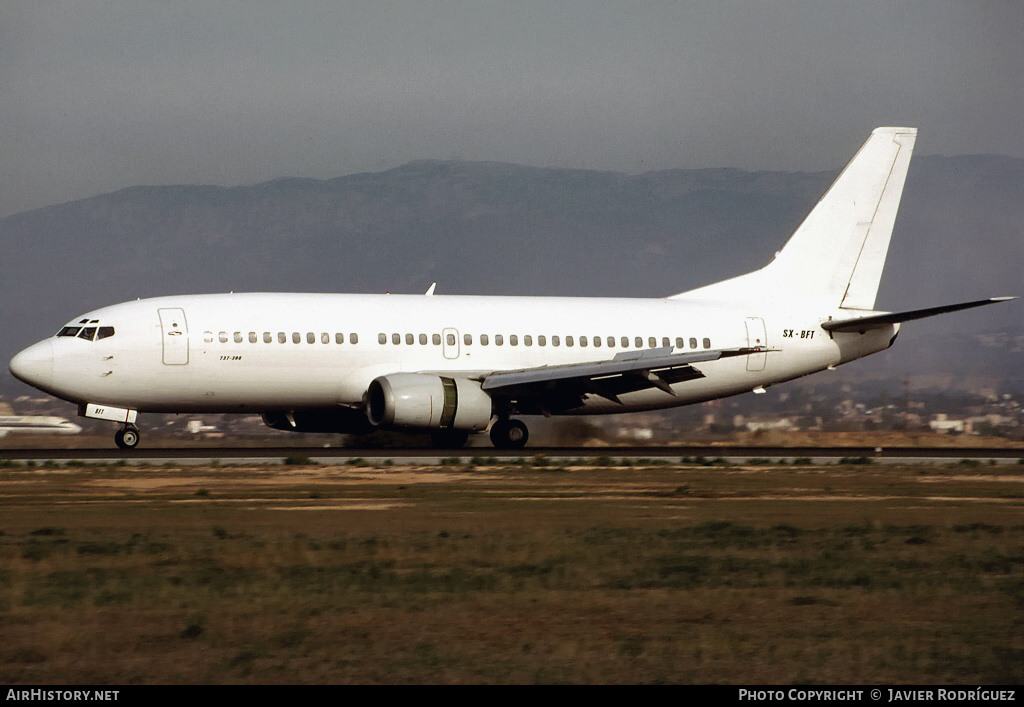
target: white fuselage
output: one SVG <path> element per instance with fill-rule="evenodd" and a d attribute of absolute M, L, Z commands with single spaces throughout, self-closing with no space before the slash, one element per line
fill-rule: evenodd
<path fill-rule="evenodd" d="M 113 333 L 92 341 L 69 335 L 48 338 L 20 354 L 22 367 L 33 366 L 33 385 L 71 402 L 114 405 L 143 412 L 260 412 L 338 406 L 361 407 L 369 385 L 376 377 L 401 372 L 429 372 L 474 379 L 493 372 L 608 360 L 624 352 L 672 346 L 672 353 L 751 346 L 769 351 L 697 364 L 704 377 L 672 385 L 674 395 L 655 387 L 624 394 L 618 402 L 591 394 L 572 414 L 611 413 L 677 406 L 750 391 L 812 373 L 889 347 L 898 327 L 831 335 L 820 328 L 823 312 L 776 304 L 759 309 L 750 305 L 680 299 L 654 299 L 249 293 L 160 297 L 119 304 L 89 312 L 67 326 L 113 327 Z"/>

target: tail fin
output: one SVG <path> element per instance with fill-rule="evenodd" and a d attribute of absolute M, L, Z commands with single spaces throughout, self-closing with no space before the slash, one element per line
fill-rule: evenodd
<path fill-rule="evenodd" d="M 787 299 L 818 300 L 827 306 L 864 310 L 873 308 L 917 132 L 916 128 L 882 127 L 876 129 L 771 263 L 758 271 L 677 295 L 672 298 L 715 298 L 741 300 Z"/>

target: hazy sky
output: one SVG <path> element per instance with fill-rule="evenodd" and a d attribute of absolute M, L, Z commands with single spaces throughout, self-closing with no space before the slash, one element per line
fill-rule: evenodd
<path fill-rule="evenodd" d="M 329 177 L 396 166 L 417 158 L 451 158 L 640 172 L 653 169 L 731 166 L 752 169 L 839 169 L 878 124 L 919 126 L 919 154 L 998 153 L 1024 157 L 1024 3 L 1017 0 L 803 2 L 747 1 L 424 2 L 96 1 L 0 0 L 0 215 L 142 184 L 248 184 L 283 176 Z"/>

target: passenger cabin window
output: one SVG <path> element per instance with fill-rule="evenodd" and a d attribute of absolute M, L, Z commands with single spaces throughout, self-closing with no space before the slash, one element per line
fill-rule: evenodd
<path fill-rule="evenodd" d="M 226 343 L 228 340 L 228 336 L 226 332 L 222 331 L 220 332 L 219 333 L 218 338 L 221 343 Z"/>
<path fill-rule="evenodd" d="M 273 342 L 273 338 L 271 332 L 264 332 L 263 335 L 263 342 L 268 344 Z"/>
<path fill-rule="evenodd" d="M 213 334 L 211 331 L 208 331 L 204 332 L 204 342 L 208 343 L 212 343 L 213 341 Z"/>
<path fill-rule="evenodd" d="M 422 333 L 418 335 L 418 340 L 420 345 L 427 345 L 428 343 L 428 338 L 426 334 Z"/>
<path fill-rule="evenodd" d="M 441 339 L 440 334 L 436 333 L 434 333 L 431 338 L 432 342 L 433 345 L 437 346 L 441 344 Z"/>
<path fill-rule="evenodd" d="M 355 333 L 351 333 L 350 336 L 350 343 L 353 344 L 357 344 L 358 342 L 358 335 Z"/>
<path fill-rule="evenodd" d="M 407 333 L 405 336 L 405 341 L 406 345 L 413 345 L 415 340 L 414 339 L 414 335 L 411 333 Z"/>
<path fill-rule="evenodd" d="M 518 336 L 514 334 L 509 336 L 509 342 L 510 346 L 518 346 Z"/>
<path fill-rule="evenodd" d="M 608 336 L 607 339 L 607 344 L 609 348 L 614 348 L 615 346 L 615 338 L 612 336 Z"/>
<path fill-rule="evenodd" d="M 533 344 L 533 339 L 531 335 L 524 335 L 523 340 L 524 338 L 524 345 L 528 347 L 532 346 Z"/>
<path fill-rule="evenodd" d="M 587 338 L 586 336 L 583 336 L 579 337 L 579 343 L 580 347 L 586 347 L 588 344 Z"/>
<path fill-rule="evenodd" d="M 473 341 L 472 335 L 467 333 L 468 334 L 464 334 L 464 344 L 467 345 L 471 345 Z"/>
<path fill-rule="evenodd" d="M 480 337 L 480 345 L 485 346 L 489 344 L 489 336 L 486 334 L 481 334 Z"/>
<path fill-rule="evenodd" d="M 384 345 L 387 343 L 387 338 L 385 333 L 380 333 L 378 336 L 378 340 L 379 344 Z"/>
<path fill-rule="evenodd" d="M 325 332 L 321 334 L 321 343 L 325 344 L 329 344 L 330 342 L 330 335 Z"/>
<path fill-rule="evenodd" d="M 695 349 L 697 348 L 697 340 L 694 336 L 689 339 L 689 344 L 690 348 Z"/>
<path fill-rule="evenodd" d="M 393 333 L 392 336 L 392 343 L 395 345 L 399 345 L 401 342 L 401 335 L 397 333 Z"/>
<path fill-rule="evenodd" d="M 345 338 L 344 334 L 342 333 L 336 333 L 335 338 L 336 343 L 339 344 L 344 344 Z"/>
<path fill-rule="evenodd" d="M 663 337 L 662 340 L 662 347 L 667 347 L 671 345 L 670 343 L 670 339 L 667 337 Z"/>
<path fill-rule="evenodd" d="M 648 342 L 649 349 L 650 348 L 656 348 L 657 346 L 657 341 L 655 337 L 649 337 Z"/>
<path fill-rule="evenodd" d="M 537 339 L 538 343 L 538 345 L 542 347 L 546 346 L 546 336 L 544 335 L 538 335 Z"/>
<path fill-rule="evenodd" d="M 628 348 L 629 346 L 629 341 L 628 337 L 624 336 L 620 339 L 621 346 L 624 348 Z"/>
<path fill-rule="evenodd" d="M 598 336 L 594 336 L 593 339 L 593 344 L 596 348 L 601 346 L 601 338 Z"/>
<path fill-rule="evenodd" d="M 248 337 L 249 342 L 252 343 L 257 343 L 258 341 L 258 336 L 256 332 L 249 332 Z"/>
<path fill-rule="evenodd" d="M 314 344 L 316 341 L 316 337 L 314 333 L 312 332 L 307 332 L 306 336 L 306 340 L 308 344 Z"/>
<path fill-rule="evenodd" d="M 703 346 L 706 350 L 711 348 L 711 343 L 709 338 L 704 338 L 702 344 L 703 342 Z"/>
<path fill-rule="evenodd" d="M 235 343 L 242 343 L 243 339 L 242 333 L 235 331 L 233 337 Z"/>
<path fill-rule="evenodd" d="M 560 338 L 558 335 L 554 335 L 551 337 L 552 345 L 553 347 L 557 347 L 560 346 Z"/>
<path fill-rule="evenodd" d="M 675 348 L 682 349 L 684 348 L 684 341 L 682 337 L 676 337 L 675 342 Z"/>
<path fill-rule="evenodd" d="M 300 333 L 298 332 L 293 332 L 292 335 L 292 343 L 297 344 L 301 343 L 302 338 Z"/>
<path fill-rule="evenodd" d="M 503 337 L 504 336 L 500 334 L 496 334 L 495 337 L 495 345 L 498 346 L 502 346 L 504 342 Z"/>
<path fill-rule="evenodd" d="M 454 346 L 456 343 L 456 339 L 455 334 L 449 332 L 446 336 L 446 341 L 448 346 Z"/>
<path fill-rule="evenodd" d="M 574 345 L 574 341 L 572 336 L 570 335 L 565 337 L 565 342 L 567 347 L 571 347 Z"/>

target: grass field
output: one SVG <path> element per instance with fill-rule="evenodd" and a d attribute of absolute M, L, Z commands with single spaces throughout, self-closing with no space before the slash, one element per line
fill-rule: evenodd
<path fill-rule="evenodd" d="M 438 466 L 309 465 L 294 457 L 293 464 L 239 467 L 103 466 L 0 467 L 0 683 L 122 684 L 211 683 L 900 683 L 987 684 L 1024 682 L 1024 466 L 957 463 L 944 466 L 844 465 L 672 463 L 599 458 L 562 465 L 540 458 L 512 466 L 486 459 L 448 460 Z"/>

